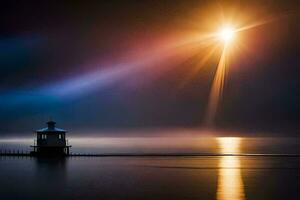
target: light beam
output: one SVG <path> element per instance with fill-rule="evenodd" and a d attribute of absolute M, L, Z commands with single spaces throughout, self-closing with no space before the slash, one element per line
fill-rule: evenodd
<path fill-rule="evenodd" d="M 217 68 L 213 81 L 209 97 L 208 105 L 206 113 L 205 124 L 208 126 L 212 126 L 214 122 L 218 108 L 218 106 L 222 97 L 224 86 L 226 70 L 226 61 L 228 54 L 229 43 L 233 38 L 235 34 L 235 30 L 230 26 L 223 26 L 219 32 L 218 37 L 224 41 L 224 45 L 223 49 Z"/>

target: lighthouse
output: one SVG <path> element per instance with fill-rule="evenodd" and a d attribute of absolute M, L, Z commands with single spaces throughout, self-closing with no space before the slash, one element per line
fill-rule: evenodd
<path fill-rule="evenodd" d="M 68 145 L 68 141 L 66 138 L 66 133 L 67 131 L 56 127 L 56 122 L 55 122 L 51 120 L 47 122 L 47 127 L 45 128 L 40 129 L 36 131 L 36 139 L 34 143 L 35 144 L 31 146 L 34 150 L 30 153 L 33 155 L 43 156 L 43 155 L 47 156 L 51 155 L 52 156 L 64 156 L 69 155 L 69 150 L 72 146 Z"/>

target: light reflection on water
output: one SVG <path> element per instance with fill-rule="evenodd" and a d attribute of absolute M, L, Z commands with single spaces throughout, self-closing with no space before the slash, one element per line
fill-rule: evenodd
<path fill-rule="evenodd" d="M 237 156 L 222 156 L 219 162 L 218 180 L 217 189 L 217 200 L 245 200 L 244 186 L 241 173 L 240 164 L 240 158 Z M 226 137 L 222 138 L 217 138 L 218 144 L 220 149 L 220 153 L 229 154 L 240 153 L 240 147 L 241 139 L 233 137 Z"/>

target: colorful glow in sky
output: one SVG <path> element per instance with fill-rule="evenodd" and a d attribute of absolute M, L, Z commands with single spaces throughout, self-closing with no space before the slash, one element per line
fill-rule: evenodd
<path fill-rule="evenodd" d="M 169 109 L 164 112 L 156 111 L 164 120 L 169 121 L 169 115 L 178 115 L 189 113 L 189 104 L 197 113 L 198 118 L 197 124 L 201 124 L 204 120 L 206 125 L 213 127 L 222 105 L 222 100 L 229 97 L 226 90 L 233 64 L 237 67 L 233 71 L 237 74 L 242 67 L 252 65 L 250 57 L 245 56 L 240 52 L 252 52 L 251 56 L 265 53 L 258 47 L 259 43 L 246 45 L 260 37 L 248 37 L 242 34 L 249 30 L 255 35 L 255 28 L 268 24 L 278 18 L 270 16 L 259 19 L 247 12 L 242 13 L 237 9 L 222 9 L 215 5 L 205 5 L 198 11 L 193 10 L 192 14 L 187 17 L 185 11 L 191 9 L 190 7 L 184 8 L 185 3 L 181 3 L 184 11 L 178 14 L 182 17 L 177 17 L 175 8 L 173 14 L 165 14 L 168 18 L 160 17 L 147 19 L 137 20 L 135 14 L 119 22 L 120 17 L 112 15 L 109 23 L 101 17 L 71 23 L 77 17 L 76 12 L 70 11 L 75 17 L 70 17 L 64 25 L 72 25 L 66 27 L 53 25 L 50 29 L 54 32 L 43 32 L 14 35 L 14 39 L 0 38 L 0 50 L 3 55 L 1 71 L 10 70 L 11 79 L 4 77 L 2 78 L 10 83 L 4 83 L 0 91 L 0 107 L 7 113 L 14 115 L 10 110 L 27 109 L 28 112 L 34 113 L 47 108 L 47 112 L 53 110 L 51 106 L 61 110 L 66 105 L 86 99 L 97 96 L 96 106 L 103 108 L 103 102 L 98 103 L 105 91 L 128 87 L 137 88 L 147 93 L 146 82 L 153 83 L 154 87 L 161 87 L 154 84 L 160 79 L 164 79 L 168 89 L 163 88 L 156 94 L 152 88 L 153 96 L 165 95 L 168 101 L 172 98 L 173 103 L 163 105 Z M 145 96 L 142 107 L 137 103 L 131 106 L 137 110 L 146 110 L 144 116 L 151 115 L 153 109 L 148 105 L 153 104 Z M 185 94 L 178 105 L 176 95 L 168 95 L 173 88 Z M 81 50 L 80 39 L 91 43 Z M 174 76 L 174 70 L 183 74 L 170 81 L 169 77 Z M 195 106 L 191 98 L 202 101 Z M 62 13 L 58 20 L 65 19 L 66 14 Z M 100 27 L 90 25 L 99 21 Z M 123 99 L 118 97 L 118 102 L 124 103 Z M 123 98 L 132 98 L 129 94 Z M 119 113 L 118 109 L 110 109 Z M 80 45 L 72 44 L 79 41 Z M 89 52 L 91 46 L 94 52 Z M 192 92 L 200 94 L 193 96 Z M 84 109 L 78 109 L 86 114 Z M 8 66 L 16 67 L 11 70 Z M 196 84 L 195 79 L 201 80 Z M 90 30 L 84 26 L 89 25 Z M 150 116 L 148 121 L 153 121 Z M 72 48 L 77 49 L 73 53 Z M 154 5 L 153 10 L 157 10 Z M 82 56 L 82 60 L 78 59 Z M 185 98 L 189 98 L 188 102 Z"/>
<path fill-rule="evenodd" d="M 200 59 L 200 65 L 196 66 L 194 72 L 196 74 L 199 68 L 202 68 L 216 50 L 220 39 L 224 41 L 224 47 L 222 51 L 220 59 L 213 81 L 208 103 L 207 116 L 206 121 L 208 125 L 213 123 L 222 94 L 225 80 L 226 62 L 227 52 L 230 44 L 234 38 L 235 32 L 242 31 L 256 26 L 245 26 L 247 27 L 234 30 L 229 26 L 224 26 L 219 32 L 204 34 L 193 35 L 178 37 L 170 41 L 164 41 L 162 45 L 158 45 L 154 48 L 148 49 L 144 52 L 136 52 L 134 57 L 128 56 L 127 62 L 109 64 L 108 66 L 93 67 L 97 69 L 63 80 L 51 83 L 47 85 L 36 88 L 22 88 L 14 92 L 5 93 L 1 95 L 1 103 L 11 104 L 12 106 L 28 102 L 35 102 L 35 100 L 45 99 L 47 101 L 58 101 L 62 99 L 64 101 L 85 95 L 87 95 L 92 92 L 116 83 L 125 82 L 133 76 L 140 76 L 144 73 L 150 73 L 159 70 L 161 74 L 165 71 L 164 68 L 169 68 L 173 65 L 177 64 L 186 60 L 197 53 L 197 51 L 201 51 L 204 46 L 212 46 L 211 51 L 207 55 Z M 152 67 L 159 64 L 161 66 L 159 69 Z"/>

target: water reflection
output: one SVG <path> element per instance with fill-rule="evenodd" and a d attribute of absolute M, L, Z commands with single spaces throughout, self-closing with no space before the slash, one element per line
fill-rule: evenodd
<path fill-rule="evenodd" d="M 217 200 L 245 200 L 244 187 L 242 178 L 241 174 L 240 163 L 240 158 L 236 156 L 224 156 L 220 158 L 219 167 L 218 177 L 217 194 Z M 240 145 L 241 139 L 234 137 L 224 137 L 220 138 L 217 138 L 218 144 L 220 149 L 220 153 L 229 154 L 240 153 Z"/>

